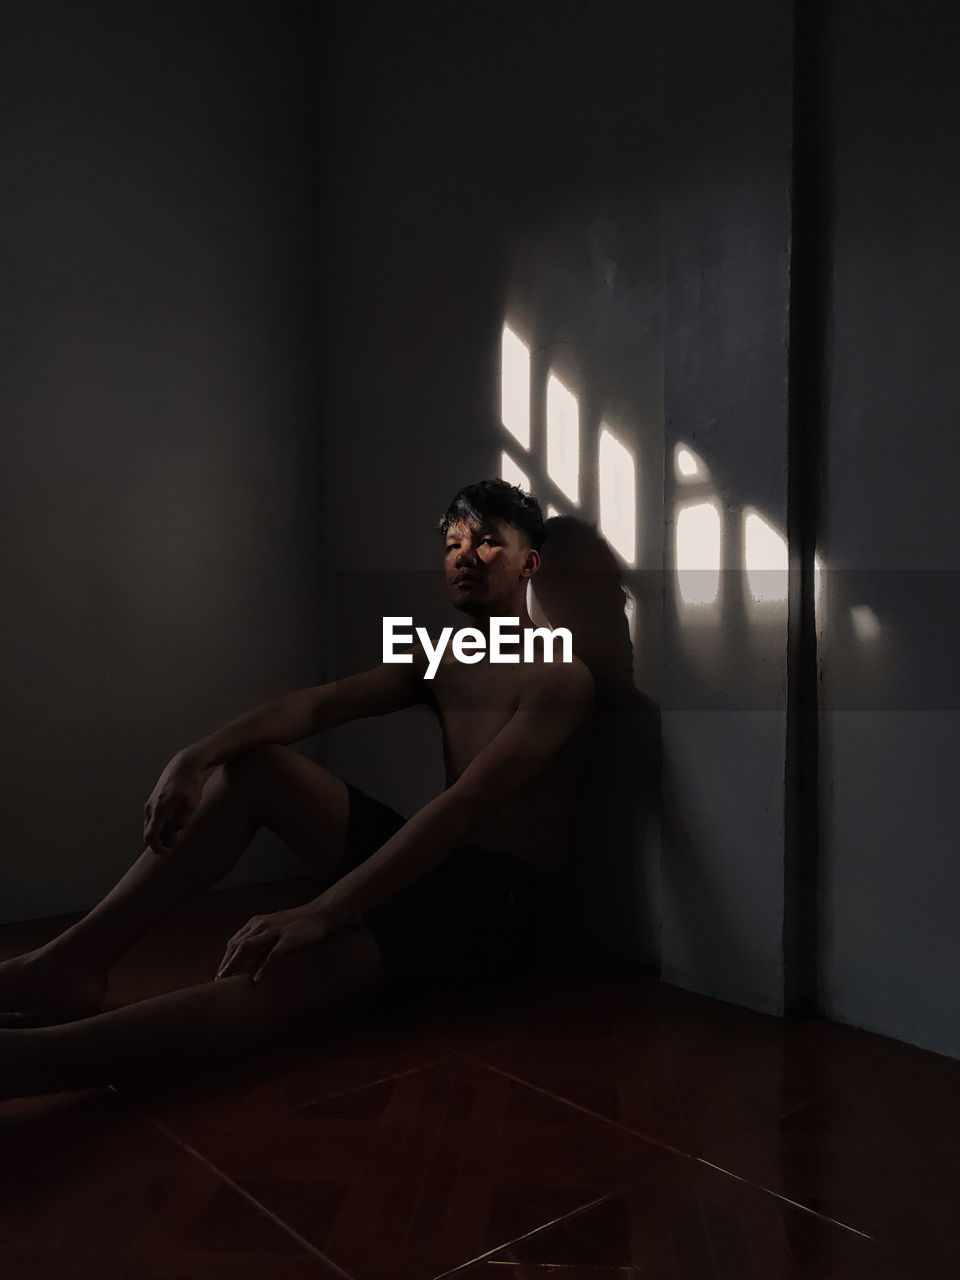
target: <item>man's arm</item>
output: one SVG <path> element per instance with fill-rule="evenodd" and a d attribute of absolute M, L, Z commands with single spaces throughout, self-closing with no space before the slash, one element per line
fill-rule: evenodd
<path fill-rule="evenodd" d="M 512 718 L 470 764 L 453 785 L 425 805 L 373 855 L 336 882 L 311 904 L 337 925 L 356 918 L 419 878 L 468 836 L 491 811 L 522 790 L 594 710 L 594 682 L 588 668 L 582 662 L 545 668 L 526 684 Z"/>
<path fill-rule="evenodd" d="M 428 660 L 421 644 L 413 649 L 413 664 L 383 664 L 351 676 L 294 692 L 259 706 L 183 750 L 179 755 L 200 769 L 208 769 L 219 763 L 268 743 L 288 744 L 358 718 L 390 713 L 430 699 L 432 695 L 423 679 Z"/>

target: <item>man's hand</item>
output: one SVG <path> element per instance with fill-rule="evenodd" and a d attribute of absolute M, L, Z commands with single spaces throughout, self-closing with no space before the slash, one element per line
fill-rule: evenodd
<path fill-rule="evenodd" d="M 280 957 L 291 950 L 321 941 L 335 931 L 337 925 L 327 913 L 312 903 L 262 916 L 254 916 L 229 940 L 215 979 L 253 971 L 253 981 L 258 982 L 269 972 Z"/>
<path fill-rule="evenodd" d="M 157 854 L 168 854 L 178 845 L 191 818 L 199 805 L 204 785 L 203 769 L 187 750 L 177 753 L 166 766 L 144 806 L 144 842 Z"/>

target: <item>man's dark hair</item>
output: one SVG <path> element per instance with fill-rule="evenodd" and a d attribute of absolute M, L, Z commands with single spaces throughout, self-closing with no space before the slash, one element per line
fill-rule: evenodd
<path fill-rule="evenodd" d="M 463 521 L 478 525 L 489 519 L 501 519 L 525 534 L 531 547 L 540 552 L 544 539 L 544 523 L 542 511 L 536 498 L 504 480 L 497 479 L 482 481 L 465 486 L 455 496 L 435 528 L 444 536 L 450 525 Z"/>

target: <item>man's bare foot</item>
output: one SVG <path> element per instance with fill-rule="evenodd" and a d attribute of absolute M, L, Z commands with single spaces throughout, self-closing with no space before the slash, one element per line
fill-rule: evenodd
<path fill-rule="evenodd" d="M 0 962 L 0 1026 L 6 1020 L 8 1025 L 33 1024 L 39 1020 L 56 1022 L 91 1016 L 102 1011 L 106 994 L 108 975 L 104 972 L 66 963 L 62 958 L 46 953 L 41 949 Z M 22 1013 L 22 1018 L 8 1016 Z"/>

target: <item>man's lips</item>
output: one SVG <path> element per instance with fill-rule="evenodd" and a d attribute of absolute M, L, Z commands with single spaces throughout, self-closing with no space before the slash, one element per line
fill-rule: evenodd
<path fill-rule="evenodd" d="M 457 585 L 467 583 L 476 583 L 480 581 L 475 575 L 465 574 L 460 574 L 454 580 L 454 584 Z"/>

